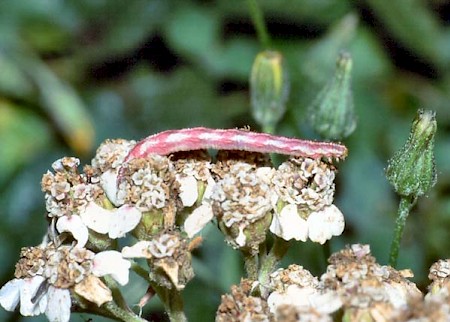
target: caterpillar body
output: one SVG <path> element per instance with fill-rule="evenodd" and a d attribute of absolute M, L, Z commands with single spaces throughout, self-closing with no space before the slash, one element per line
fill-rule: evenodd
<path fill-rule="evenodd" d="M 274 153 L 302 157 L 315 158 L 313 159 L 324 157 L 329 158 L 344 159 L 347 155 L 348 151 L 345 146 L 337 143 L 312 141 L 273 135 L 269 134 L 236 129 L 213 129 L 201 127 L 191 128 L 164 131 L 150 136 L 138 142 L 135 146 L 128 154 L 124 161 L 126 162 L 136 158 L 144 158 L 151 154 L 166 155 L 177 152 L 206 149 L 227 150 L 239 150 L 251 152 L 268 153 Z"/>

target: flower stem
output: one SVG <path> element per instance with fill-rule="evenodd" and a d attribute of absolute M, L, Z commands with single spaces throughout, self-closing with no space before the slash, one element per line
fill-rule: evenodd
<path fill-rule="evenodd" d="M 113 278 L 109 276 L 104 276 L 104 280 L 106 284 L 110 289 L 114 300 L 121 309 L 130 311 L 130 310 L 121 292 L 117 283 Z"/>
<path fill-rule="evenodd" d="M 266 295 L 266 286 L 268 283 L 270 274 L 273 272 L 280 261 L 284 256 L 289 248 L 290 243 L 281 238 L 274 236 L 274 243 L 269 253 L 266 257 L 264 261 L 262 262 L 261 267 L 259 273 L 259 281 L 261 285 L 261 293 L 263 297 Z"/>
<path fill-rule="evenodd" d="M 243 252 L 244 260 L 244 265 L 246 273 L 248 278 L 254 281 L 256 281 L 258 277 L 258 255 L 254 255 L 249 252 Z"/>
<path fill-rule="evenodd" d="M 183 310 L 183 300 L 180 291 L 175 288 L 168 289 L 159 285 L 150 279 L 147 271 L 138 264 L 132 260 L 131 265 L 132 270 L 147 281 L 151 286 L 158 296 L 164 305 L 168 315 L 171 322 L 186 322 L 187 320 Z"/>
<path fill-rule="evenodd" d="M 409 196 L 402 196 L 400 200 L 398 211 L 398 216 L 396 221 L 396 225 L 394 233 L 394 237 L 392 241 L 391 246 L 389 260 L 389 265 L 395 268 L 397 264 L 398 257 L 400 245 L 405 225 L 406 225 L 406 220 L 412 208 L 415 204 L 417 200 L 417 198 Z"/>
<path fill-rule="evenodd" d="M 116 319 L 120 321 L 131 322 L 141 322 L 148 321 L 142 318 L 141 318 L 133 313 L 133 312 L 125 310 L 116 305 L 117 304 L 112 301 L 104 304 L 101 308 L 109 312 L 110 316 L 112 316 Z"/>
<path fill-rule="evenodd" d="M 269 48 L 270 46 L 270 38 L 265 25 L 263 13 L 257 2 L 257 0 L 247 0 L 247 2 L 252 20 L 256 30 L 258 38 L 260 42 L 264 48 Z"/>
<path fill-rule="evenodd" d="M 131 269 L 138 275 L 149 283 L 151 283 L 151 279 L 150 279 L 148 271 L 146 270 L 133 260 L 130 260 L 131 265 Z"/>
<path fill-rule="evenodd" d="M 152 286 L 163 303 L 165 307 L 167 313 L 171 322 L 187 322 L 187 318 L 184 313 L 183 308 L 183 300 L 180 291 L 175 288 L 169 289 L 156 284 L 157 283 L 152 283 Z"/>

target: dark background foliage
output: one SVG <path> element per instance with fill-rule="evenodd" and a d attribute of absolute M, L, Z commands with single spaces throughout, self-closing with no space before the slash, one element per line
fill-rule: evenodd
<path fill-rule="evenodd" d="M 258 130 L 250 114 L 248 80 L 253 59 L 262 48 L 257 39 L 246 1 L 178 1 L 174 0 L 124 1 L 89 0 L 39 1 L 0 1 L 0 250 L 1 258 L 0 273 L 2 284 L 10 279 L 21 247 L 39 244 L 46 230 L 44 199 L 40 187 L 40 179 L 54 160 L 63 156 L 79 156 L 85 164 L 92 158 L 99 143 L 108 138 L 138 139 L 162 130 L 196 126 L 223 128 L 250 126 Z M 331 250 L 336 250 L 348 243 L 369 243 L 379 262 L 386 264 L 398 200 L 384 177 L 386 162 L 407 138 L 410 124 L 418 108 L 434 109 L 437 113 L 436 159 L 439 182 L 426 197 L 422 197 L 408 221 L 399 261 L 399 268 L 411 268 L 420 287 L 425 288 L 428 267 L 434 260 L 450 257 L 450 133 L 450 4 L 444 0 L 319 0 L 260 0 L 274 47 L 285 55 L 291 81 L 291 92 L 287 113 L 277 129 L 277 133 L 290 136 L 315 138 L 305 121 L 305 110 L 318 91 L 332 75 L 336 58 L 340 50 L 347 49 L 353 56 L 353 90 L 358 123 L 356 131 L 345 143 L 351 151 L 347 160 L 339 165 L 336 202 L 347 218 L 345 234 L 330 241 Z M 242 264 L 237 252 L 225 247 L 222 237 L 212 225 L 203 234 L 205 241 L 194 260 L 197 276 L 186 289 L 186 311 L 191 321 L 212 320 L 221 295 L 228 291 L 231 284 L 239 282 Z M 319 276 L 326 264 L 322 245 L 303 243 L 291 249 L 285 263 L 297 262 Z M 136 303 L 146 287 L 137 277 L 125 292 L 130 304 Z M 157 321 L 165 318 L 160 306 L 155 300 L 145 308 L 144 317 Z M 20 317 L 0 310 L 0 320 L 18 321 Z M 90 317 L 83 315 L 72 320 L 83 321 Z M 42 318 L 23 319 L 37 321 Z"/>

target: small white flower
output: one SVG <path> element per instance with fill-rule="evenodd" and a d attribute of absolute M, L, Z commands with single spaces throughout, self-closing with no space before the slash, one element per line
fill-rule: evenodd
<path fill-rule="evenodd" d="M 312 287 L 303 287 L 293 284 L 288 286 L 284 292 L 275 291 L 270 294 L 267 301 L 271 312 L 276 314 L 277 308 L 283 305 L 291 305 L 297 308 L 298 312 L 307 312 L 311 309 L 323 315 L 327 315 L 337 311 L 343 304 L 336 292 L 332 291 L 324 293 L 319 292 L 318 290 Z"/>
<path fill-rule="evenodd" d="M 289 204 L 282 208 L 281 213 L 276 213 L 274 214 L 270 228 L 271 232 L 287 241 L 292 239 L 299 240 L 306 242 L 308 235 L 308 226 L 306 220 L 300 217 L 295 204 Z"/>
<path fill-rule="evenodd" d="M 47 305 L 47 299 L 44 295 L 38 299 L 37 303 L 33 303 L 31 300 L 35 295 L 42 283 L 45 279 L 41 276 L 33 276 L 35 277 L 22 279 L 14 279 L 6 283 L 0 290 L 0 304 L 6 311 L 14 311 L 17 306 L 20 302 L 20 313 L 24 316 L 33 316 L 38 315 L 44 312 Z"/>
<path fill-rule="evenodd" d="M 123 237 L 128 232 L 134 229 L 140 221 L 141 217 L 141 212 L 132 206 L 124 205 L 116 209 L 108 210 L 101 207 L 94 202 L 90 202 L 86 207 L 85 211 L 80 214 L 82 220 L 85 225 L 96 232 L 103 234 L 108 234 L 109 237 L 113 239 Z"/>
<path fill-rule="evenodd" d="M 271 312 L 275 314 L 278 306 L 285 305 L 294 305 L 298 307 L 310 307 L 310 299 L 312 295 L 317 293 L 317 290 L 311 287 L 300 287 L 297 285 L 289 285 L 285 292 L 281 292 L 277 291 L 271 293 L 268 298 L 267 301 Z"/>
<path fill-rule="evenodd" d="M 191 238 L 200 231 L 204 228 L 204 226 L 212 220 L 214 216 L 212 208 L 210 204 L 203 204 L 196 208 L 187 218 L 184 223 L 184 229 L 187 234 L 189 238 Z"/>
<path fill-rule="evenodd" d="M 113 204 L 116 206 L 120 206 L 121 205 L 119 201 L 117 196 L 118 192 L 118 186 L 117 182 L 118 178 L 118 170 L 113 170 L 111 169 L 101 174 L 100 179 L 100 185 L 103 189 L 107 197 L 111 202 Z"/>
<path fill-rule="evenodd" d="M 70 320 L 71 308 L 71 302 L 70 291 L 67 289 L 62 289 L 50 286 L 47 292 L 48 304 L 45 313 L 49 321 L 59 322 L 68 321 Z"/>
<path fill-rule="evenodd" d="M 126 258 L 158 258 L 171 257 L 179 246 L 180 244 L 180 240 L 178 236 L 167 234 L 162 234 L 150 241 L 140 241 L 132 246 L 127 246 L 122 249 L 122 256 Z"/>
<path fill-rule="evenodd" d="M 81 219 L 79 215 L 73 215 L 71 216 L 64 216 L 59 218 L 56 224 L 56 228 L 59 233 L 70 232 L 74 238 L 77 242 L 77 247 L 84 247 L 88 240 L 88 229 Z"/>
<path fill-rule="evenodd" d="M 149 250 L 150 245 L 151 245 L 150 241 L 140 241 L 131 246 L 127 246 L 123 247 L 122 251 L 122 256 L 125 258 L 150 258 L 153 256 L 152 255 Z"/>
<path fill-rule="evenodd" d="M 309 232 L 309 236 L 310 240 L 323 244 L 334 236 L 339 236 L 343 232 L 345 225 L 344 216 L 336 206 L 330 205 L 317 212 L 312 212 L 307 219 L 307 223 Z"/>
<path fill-rule="evenodd" d="M 196 178 L 192 175 L 181 177 L 176 178 L 180 185 L 180 191 L 179 196 L 182 202 L 184 207 L 190 207 L 194 205 L 198 198 L 198 191 L 197 182 Z"/>
<path fill-rule="evenodd" d="M 101 252 L 95 255 L 93 262 L 92 273 L 96 276 L 101 277 L 105 275 L 109 275 L 116 280 L 119 284 L 124 285 L 128 284 L 129 276 L 129 269 L 131 265 L 129 261 L 123 258 L 121 253 L 116 251 L 111 250 Z"/>
<path fill-rule="evenodd" d="M 245 228 L 242 224 L 240 225 L 239 226 L 239 231 L 238 235 L 235 240 L 237 245 L 241 247 L 245 246 L 246 242 L 246 237 L 244 233 L 244 228 Z"/>

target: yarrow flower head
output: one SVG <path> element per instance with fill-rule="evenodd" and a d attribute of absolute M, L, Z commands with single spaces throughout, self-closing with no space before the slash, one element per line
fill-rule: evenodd
<path fill-rule="evenodd" d="M 370 255 L 370 249 L 368 245 L 355 244 L 348 247 L 346 249 L 332 255 L 329 259 L 330 264 L 327 269 L 326 273 L 321 277 L 321 283 L 329 289 L 335 290 L 339 296 L 345 308 L 344 317 L 350 321 L 359 321 L 364 318 L 369 318 L 373 320 L 381 314 L 385 320 L 394 320 L 398 319 L 410 309 L 409 305 L 422 298 L 422 294 L 414 283 L 410 282 L 406 277 L 412 277 L 412 273 L 408 270 L 402 271 L 397 271 L 389 266 L 383 266 L 378 264 L 373 256 Z"/>
<path fill-rule="evenodd" d="M 259 244 L 265 240 L 266 230 L 270 223 L 271 215 L 270 213 L 277 198 L 271 185 L 271 180 L 274 174 L 274 169 L 268 166 L 260 166 L 259 162 L 267 162 L 264 160 L 258 160 L 261 155 L 244 155 L 243 159 L 239 158 L 235 159 L 229 158 L 223 161 L 219 161 L 213 169 L 217 179 L 216 184 L 213 189 L 211 198 L 213 201 L 213 209 L 218 220 L 221 228 L 225 233 L 227 237 L 227 241 L 236 248 L 248 247 L 252 251 L 256 251 Z"/>
<path fill-rule="evenodd" d="M 109 203 L 97 177 L 78 173 L 79 159 L 66 157 L 54 162 L 52 166 L 55 173 L 49 171 L 42 177 L 42 189 L 45 193 L 46 205 L 48 216 L 55 224 L 57 232 L 60 233 L 69 232 L 77 242 L 77 247 L 84 247 L 88 241 L 89 235 L 88 228 L 101 234 L 108 234 L 109 238 L 116 239 L 114 238 L 122 237 L 136 226 L 141 217 L 141 213 L 133 206 L 124 206 L 117 209 L 106 209 L 101 206 L 104 205 L 108 207 Z M 88 173 L 92 174 L 92 172 L 88 170 Z"/>
<path fill-rule="evenodd" d="M 227 294 L 222 296 L 220 305 L 217 311 L 215 322 L 233 322 L 248 321 L 267 322 L 274 321 L 266 301 L 259 297 L 250 295 L 253 289 L 253 281 L 246 279 L 242 279 L 240 285 L 233 285 L 231 288 L 231 294 Z"/>
<path fill-rule="evenodd" d="M 20 261 L 16 264 L 15 278 L 4 285 L 0 290 L 0 305 L 9 311 L 13 311 L 20 303 L 20 313 L 25 316 L 33 316 L 45 313 L 49 321 L 69 321 L 72 303 L 71 296 L 77 297 L 81 301 L 86 301 L 94 303 L 98 306 L 112 300 L 111 290 L 103 283 L 100 276 L 109 275 L 122 285 L 128 284 L 128 270 L 131 264 L 115 251 L 110 251 L 95 253 L 84 248 L 62 245 L 58 247 L 51 243 L 22 249 Z"/>
<path fill-rule="evenodd" d="M 204 151 L 195 151 L 188 153 L 177 153 L 172 160 L 174 164 L 176 180 L 179 186 L 178 196 L 180 201 L 177 206 L 178 216 L 184 218 L 183 228 L 190 239 L 203 229 L 206 224 L 210 222 L 213 218 L 212 202 L 211 198 L 212 192 L 215 182 L 211 173 L 212 166 L 209 155 Z"/>
<path fill-rule="evenodd" d="M 448 307 L 449 289 L 448 283 L 436 293 L 429 293 L 423 302 L 422 294 L 415 285 L 406 278 L 413 276 L 408 270 L 398 271 L 388 266 L 379 265 L 370 254 L 369 245 L 354 244 L 344 250 L 333 254 L 329 259 L 330 264 L 324 274 L 319 279 L 301 266 L 294 264 L 285 269 L 279 269 L 270 274 L 268 282 L 265 286 L 267 293 L 258 293 L 260 281 L 243 280 L 239 286 L 233 286 L 230 294 L 222 296 L 222 302 L 216 314 L 216 321 L 299 321 L 317 321 L 330 322 L 335 320 L 336 316 L 343 316 L 341 320 L 350 321 L 417 321 L 421 320 L 425 317 L 436 317 L 438 321 L 446 321 L 449 314 Z M 446 276 L 446 263 L 442 261 L 435 264 L 430 271 L 434 275 Z"/>
<path fill-rule="evenodd" d="M 308 238 L 315 242 L 323 244 L 333 236 L 338 236 L 343 232 L 344 226 L 344 219 L 343 215 L 337 207 L 333 205 L 335 168 L 331 165 L 319 160 L 307 159 L 290 159 L 279 166 L 273 178 L 274 188 L 278 196 L 278 200 L 273 219 L 269 230 L 276 235 L 286 240 L 294 239 L 304 241 Z"/>
<path fill-rule="evenodd" d="M 135 245 L 123 247 L 122 254 L 125 258 L 146 258 L 151 269 L 150 278 L 158 284 L 168 289 L 176 288 L 178 290 L 184 289 L 185 285 L 194 277 L 191 261 L 189 242 L 187 239 L 183 239 L 178 232 L 163 232 L 155 236 L 149 241 L 138 241 Z"/>
<path fill-rule="evenodd" d="M 272 291 L 268 297 L 267 301 L 271 312 L 275 317 L 275 321 L 284 321 L 288 318 L 294 321 L 332 321 L 331 314 L 339 309 L 343 305 L 338 295 L 335 291 L 326 289 L 321 286 L 317 278 L 308 271 L 302 267 L 297 265 L 291 265 L 286 269 L 280 269 L 271 274 L 270 279 L 270 287 Z"/>

